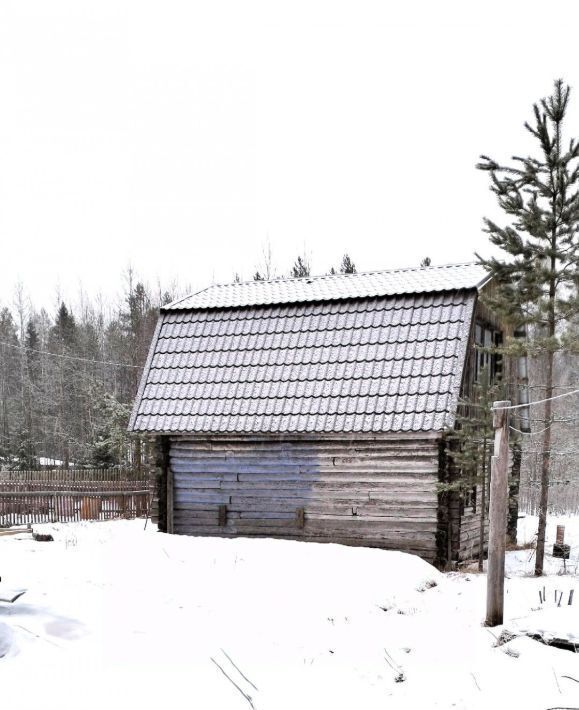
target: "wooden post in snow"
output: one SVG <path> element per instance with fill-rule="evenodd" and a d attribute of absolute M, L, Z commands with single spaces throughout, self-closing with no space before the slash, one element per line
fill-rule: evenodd
<path fill-rule="evenodd" d="M 493 424 L 495 432 L 494 447 L 494 453 L 491 460 L 489 530 L 487 581 L 487 601 L 486 626 L 494 626 L 503 624 L 505 551 L 508 507 L 508 488 L 509 422 L 508 410 L 504 408 L 510 406 L 510 401 L 496 401 L 493 405 Z"/>

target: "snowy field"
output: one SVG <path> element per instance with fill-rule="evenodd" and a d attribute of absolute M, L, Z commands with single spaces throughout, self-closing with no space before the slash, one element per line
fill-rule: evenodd
<path fill-rule="evenodd" d="M 166 536 L 138 520 L 37 526 L 40 532 L 52 532 L 55 542 L 34 542 L 29 535 L 0 537 L 0 587 L 27 587 L 27 593 L 12 605 L 0 603 L 0 693 L 2 706 L 13 710 L 85 708 L 178 708 L 234 710 L 253 707 L 259 710 L 364 708 L 523 708 L 527 710 L 579 706 L 579 656 L 542 644 L 523 635 L 497 647 L 500 630 L 483 628 L 486 576 L 473 573 L 441 574 L 419 558 L 396 552 L 272 540 L 227 540 Z M 548 560 L 549 577 L 534 580 L 532 550 L 508 552 L 505 627 L 515 634 L 538 628 L 579 635 L 579 518 L 566 519 L 566 541 L 572 545 L 572 557 L 563 576 L 561 560 Z M 520 520 L 521 543 L 532 538 L 536 530 L 536 517 Z M 561 609 L 553 601 L 555 589 L 565 592 Z M 567 607 L 568 591 L 575 588 L 577 597 L 573 607 Z M 547 602 L 540 606 L 538 591 L 546 586 Z M 548 534 L 552 545 L 556 519 L 549 520 Z"/>

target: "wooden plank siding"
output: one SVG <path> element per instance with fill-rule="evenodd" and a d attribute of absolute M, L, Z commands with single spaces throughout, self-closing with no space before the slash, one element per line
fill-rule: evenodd
<path fill-rule="evenodd" d="M 270 537 L 373 546 L 415 553 L 432 562 L 436 557 L 438 499 L 437 492 L 439 451 L 437 438 L 418 434 L 413 436 L 369 437 L 300 437 L 254 436 L 174 437 L 170 438 L 168 478 L 174 491 L 173 528 L 176 533 L 199 535 Z"/>

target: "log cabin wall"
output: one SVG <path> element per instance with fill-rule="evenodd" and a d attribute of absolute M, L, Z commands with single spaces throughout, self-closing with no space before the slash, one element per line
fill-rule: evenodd
<path fill-rule="evenodd" d="M 153 494 L 151 504 L 151 518 L 153 522 L 157 523 L 159 530 L 163 532 L 167 532 L 167 501 L 169 458 L 169 442 L 167 437 L 156 437 L 154 441 L 154 446 L 155 464 L 153 474 Z"/>
<path fill-rule="evenodd" d="M 267 436 L 170 437 L 170 468 L 172 473 L 174 502 L 173 519 L 174 533 L 198 535 L 270 537 L 371 546 L 414 553 L 431 562 L 437 560 L 439 438 L 426 435 L 392 437 L 308 437 L 294 438 Z"/>
<path fill-rule="evenodd" d="M 472 560 L 478 558 L 480 546 L 480 513 L 478 509 L 475 512 L 471 507 L 462 513 L 460 525 L 460 544 L 458 552 L 458 561 Z M 488 532 L 489 528 L 488 521 L 488 515 L 485 515 L 484 539 L 485 539 L 484 549 L 486 553 L 488 541 Z"/>
<path fill-rule="evenodd" d="M 481 487 L 477 486 L 476 491 L 466 506 L 457 494 L 450 505 L 451 509 L 450 516 L 454 533 L 452 549 L 452 560 L 460 562 L 477 558 L 480 550 L 480 521 Z M 475 329 L 477 325 L 502 333 L 502 341 L 512 335 L 512 331 L 485 303 L 485 298 L 493 294 L 492 282 L 482 290 L 475 307 L 461 387 L 461 400 L 472 396 L 474 383 L 477 370 L 476 366 L 477 350 L 475 344 Z M 512 364 L 509 357 L 503 357 L 501 365 L 501 377 L 505 384 L 509 397 L 516 402 L 516 392 L 512 382 Z M 484 551 L 486 552 L 488 540 L 488 515 L 485 515 L 484 526 Z M 489 496 L 489 485 L 490 467 L 487 473 L 487 488 L 486 505 L 488 514 Z M 450 476 L 455 477 L 459 472 L 450 472 Z M 463 407 L 463 414 L 467 414 L 467 409 Z M 512 460 L 508 466 L 512 469 Z"/>

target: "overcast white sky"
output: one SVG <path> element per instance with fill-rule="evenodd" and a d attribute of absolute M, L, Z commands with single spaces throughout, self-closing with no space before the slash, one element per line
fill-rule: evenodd
<path fill-rule="evenodd" d="M 579 9 L 577 2 L 337 2 L 216 2 L 124 0 L 0 0 L 0 302 L 11 303 L 15 281 L 20 278 L 37 305 L 53 306 L 57 283 L 65 297 L 74 298 L 81 282 L 88 293 L 116 294 L 121 288 L 121 273 L 129 263 L 151 283 L 176 279 L 200 288 L 214 281 L 230 281 L 235 271 L 250 279 L 268 236 L 275 260 L 285 273 L 303 247 L 310 253 L 314 273 L 327 271 L 348 250 L 361 271 L 415 265 L 428 254 L 436 264 L 471 260 L 474 250 L 487 250 L 480 219 L 494 209 L 485 176 L 473 168 L 480 152 L 502 159 L 529 146 L 522 127 L 534 101 L 550 91 L 553 79 L 560 76 L 577 89 L 569 130 L 579 136 L 579 56 L 577 41 Z"/>

